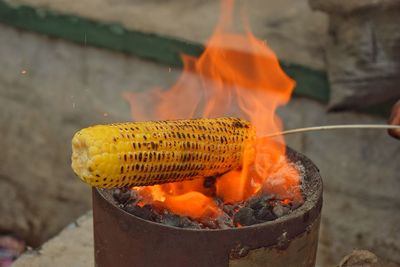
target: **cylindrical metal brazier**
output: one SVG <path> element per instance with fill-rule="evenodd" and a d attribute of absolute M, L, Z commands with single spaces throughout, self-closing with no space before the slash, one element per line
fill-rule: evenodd
<path fill-rule="evenodd" d="M 213 230 L 204 230 L 179 228 L 148 221 L 127 213 L 116 205 L 110 190 L 93 189 L 94 233 L 96 267 L 152 267 L 156 266 L 193 267 L 217 267 L 221 266 L 244 267 L 256 267 L 260 266 L 277 267 L 314 267 L 318 241 L 318 234 L 322 201 L 322 181 L 317 167 L 305 156 L 288 148 L 287 155 L 291 162 L 301 162 L 305 169 L 305 175 L 302 186 L 305 201 L 303 205 L 284 216 L 272 221 L 250 226 L 229 229 Z"/>

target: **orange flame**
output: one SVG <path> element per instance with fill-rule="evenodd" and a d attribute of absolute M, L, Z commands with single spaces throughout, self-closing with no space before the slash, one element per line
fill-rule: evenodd
<path fill-rule="evenodd" d="M 232 203 L 242 201 L 264 189 L 281 196 L 302 199 L 298 188 L 299 176 L 297 170 L 288 163 L 285 157 L 285 145 L 282 136 L 271 140 L 261 136 L 282 130 L 280 119 L 275 115 L 277 107 L 286 104 L 289 100 L 295 84 L 282 70 L 274 53 L 264 42 L 258 39 L 248 30 L 244 33 L 238 33 L 231 30 L 234 0 L 222 0 L 222 15 L 214 33 L 208 42 L 205 50 L 199 58 L 183 56 L 184 70 L 177 83 L 168 90 L 155 89 L 139 93 L 125 94 L 131 105 L 132 113 L 135 119 L 146 120 L 159 120 L 204 117 L 208 118 L 226 116 L 235 116 L 249 119 L 257 131 L 258 140 L 245 151 L 243 166 L 242 170 L 234 170 L 217 179 L 216 194 L 226 202 Z M 176 213 L 194 218 L 207 216 L 216 217 L 220 212 L 212 198 L 212 194 L 205 189 L 202 180 L 198 180 L 139 188 L 139 192 L 150 203 L 155 202 Z M 148 107 L 155 107 L 150 113 Z"/>

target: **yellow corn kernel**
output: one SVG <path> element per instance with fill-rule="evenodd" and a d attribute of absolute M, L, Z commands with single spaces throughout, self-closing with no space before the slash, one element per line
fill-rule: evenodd
<path fill-rule="evenodd" d="M 123 123 L 93 126 L 78 131 L 72 139 L 72 167 L 75 173 L 84 181 L 93 186 L 105 188 L 131 186 L 140 186 L 167 183 L 221 174 L 233 169 L 240 167 L 246 142 L 255 138 L 255 132 L 248 121 L 236 118 L 219 118 L 215 119 L 197 119 Z"/>

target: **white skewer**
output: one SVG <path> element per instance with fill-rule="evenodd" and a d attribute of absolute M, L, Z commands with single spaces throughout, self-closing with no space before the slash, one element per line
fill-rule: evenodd
<path fill-rule="evenodd" d="M 390 125 L 368 124 L 349 124 L 347 125 L 334 125 L 318 126 L 301 128 L 293 129 L 275 133 L 265 135 L 264 137 L 273 137 L 283 135 L 287 135 L 297 133 L 309 132 L 314 131 L 334 130 L 337 129 L 399 129 L 400 131 L 400 126 Z"/>

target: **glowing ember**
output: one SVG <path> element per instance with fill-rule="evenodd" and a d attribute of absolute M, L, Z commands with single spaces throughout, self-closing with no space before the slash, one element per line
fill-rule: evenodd
<path fill-rule="evenodd" d="M 187 118 L 233 116 L 245 118 L 251 121 L 257 131 L 258 140 L 244 151 L 244 160 L 242 169 L 229 172 L 216 180 L 216 192 L 211 192 L 203 186 L 203 179 L 178 183 L 136 188 L 145 203 L 155 204 L 181 215 L 196 218 L 218 216 L 219 211 L 213 197 L 214 193 L 226 203 L 234 203 L 246 200 L 262 190 L 298 201 L 301 197 L 298 172 L 285 158 L 285 145 L 282 137 L 271 139 L 261 137 L 268 133 L 281 131 L 281 124 L 275 113 L 278 106 L 286 104 L 289 100 L 295 84 L 282 70 L 277 58 L 264 41 L 258 39 L 248 31 L 244 33 L 234 33 L 231 29 L 234 0 L 223 0 L 220 21 L 204 52 L 199 58 L 183 56 L 184 68 L 183 73 L 175 85 L 167 91 L 155 89 L 139 93 L 126 94 L 126 98 L 130 101 L 133 117 L 138 120 L 159 120 Z M 150 112 L 147 107 L 156 107 Z"/>

